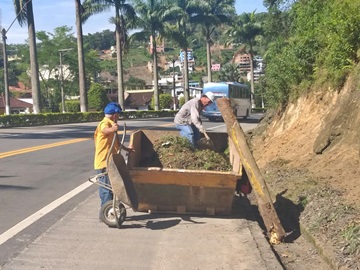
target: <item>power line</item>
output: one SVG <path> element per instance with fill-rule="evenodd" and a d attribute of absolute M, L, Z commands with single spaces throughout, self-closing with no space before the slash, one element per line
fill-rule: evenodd
<path fill-rule="evenodd" d="M 28 0 L 18 13 L 10 25 L 6 31 L 6 33 L 8 32 L 18 17 L 22 11 L 26 8 L 27 4 L 31 2 L 33 0 Z"/>

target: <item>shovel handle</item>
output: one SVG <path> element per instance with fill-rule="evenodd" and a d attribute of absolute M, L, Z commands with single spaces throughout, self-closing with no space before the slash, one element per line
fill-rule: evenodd
<path fill-rule="evenodd" d="M 204 135 L 207 140 L 210 140 L 210 138 L 206 132 L 204 130 Z"/>

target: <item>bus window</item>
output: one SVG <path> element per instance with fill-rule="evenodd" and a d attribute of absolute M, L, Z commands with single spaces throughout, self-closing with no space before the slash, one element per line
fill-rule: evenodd
<path fill-rule="evenodd" d="M 246 118 L 249 116 L 251 109 L 251 97 L 249 88 L 247 85 L 243 84 L 227 82 L 221 82 L 217 83 L 205 83 L 203 90 L 203 94 L 209 91 L 213 92 L 215 96 L 215 99 L 225 97 L 229 98 L 231 103 L 232 108 L 236 117 L 239 118 Z M 203 116 L 207 117 L 211 121 L 222 120 L 221 114 L 215 102 L 214 103 L 206 107 L 203 112 Z"/>
<path fill-rule="evenodd" d="M 247 116 L 249 116 L 251 109 L 251 98 L 250 91 L 248 86 L 243 84 L 231 84 L 229 88 L 229 96 L 232 108 L 233 108 L 235 116 L 240 117 L 247 118 Z"/>

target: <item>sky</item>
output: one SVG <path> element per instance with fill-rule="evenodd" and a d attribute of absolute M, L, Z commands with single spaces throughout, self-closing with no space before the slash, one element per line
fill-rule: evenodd
<path fill-rule="evenodd" d="M 75 0 L 50 0 L 32 0 L 35 20 L 35 30 L 53 33 L 53 30 L 57 27 L 66 25 L 73 28 L 72 29 L 75 35 L 76 30 L 75 19 Z M 15 44 L 24 43 L 28 36 L 27 31 L 27 27 L 20 27 L 17 21 L 13 22 L 16 16 L 13 5 L 13 0 L 0 0 L 0 28 L 5 28 L 7 31 L 7 44 Z M 85 35 L 91 33 L 101 32 L 107 29 L 114 30 L 114 26 L 109 23 L 108 21 L 110 17 L 114 16 L 114 10 L 110 10 L 109 12 L 98 14 L 89 18 L 87 22 L 83 26 L 83 34 Z M 264 12 L 267 10 L 263 5 L 263 0 L 236 0 L 235 6 L 237 14 L 240 14 L 244 12 Z"/>

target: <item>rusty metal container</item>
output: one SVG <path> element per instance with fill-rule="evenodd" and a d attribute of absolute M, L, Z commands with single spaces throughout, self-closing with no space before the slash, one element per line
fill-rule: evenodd
<path fill-rule="evenodd" d="M 166 135 L 179 135 L 178 131 L 140 130 L 131 134 L 130 143 L 134 146 L 135 152 L 130 154 L 127 164 L 131 178 L 134 184 L 138 200 L 138 211 L 149 211 L 153 213 L 202 214 L 211 215 L 229 215 L 231 211 L 237 179 L 241 178 L 239 174 L 232 172 L 224 172 L 204 170 L 195 170 L 169 169 L 158 167 L 141 167 L 142 162 L 148 158 L 153 156 L 154 152 L 153 145 L 156 140 Z M 215 151 L 224 151 L 228 145 L 228 135 L 225 133 L 209 133 L 209 136 L 214 143 L 215 147 Z M 232 159 L 231 164 L 235 163 Z"/>

